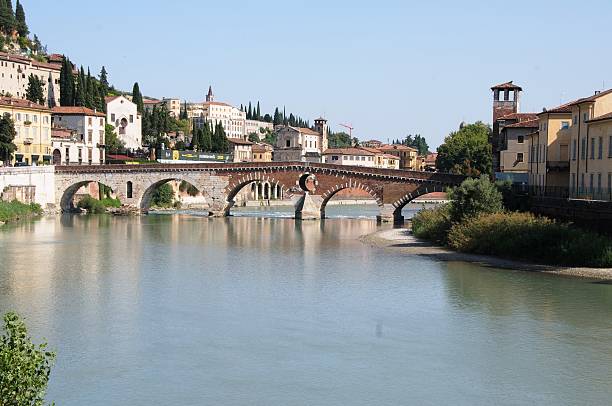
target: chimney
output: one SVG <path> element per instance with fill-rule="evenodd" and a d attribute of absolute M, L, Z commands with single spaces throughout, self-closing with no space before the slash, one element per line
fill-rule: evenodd
<path fill-rule="evenodd" d="M 600 90 L 596 90 L 594 93 L 594 95 L 598 95 L 602 92 Z"/>

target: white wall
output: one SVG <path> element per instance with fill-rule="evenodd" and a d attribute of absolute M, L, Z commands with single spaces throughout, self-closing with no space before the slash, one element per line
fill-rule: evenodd
<path fill-rule="evenodd" d="M 115 127 L 115 132 L 118 136 L 125 144 L 126 148 L 131 149 L 140 149 L 142 146 L 142 127 L 141 116 L 137 111 L 137 106 L 126 98 L 122 96 L 107 103 L 107 119 L 108 123 Z M 121 120 L 125 120 L 124 134 L 120 134 Z"/>
<path fill-rule="evenodd" d="M 0 167 L 0 193 L 8 186 L 35 186 L 35 200 L 44 210 L 50 205 L 55 205 L 55 166 L 41 166 L 39 167 Z"/>

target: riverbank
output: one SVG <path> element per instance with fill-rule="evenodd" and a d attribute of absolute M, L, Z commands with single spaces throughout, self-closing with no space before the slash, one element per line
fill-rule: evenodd
<path fill-rule="evenodd" d="M 11 222 L 33 218 L 41 216 L 43 212 L 42 208 L 37 204 L 25 204 L 15 201 L 10 202 L 0 201 L 0 225 Z"/>
<path fill-rule="evenodd" d="M 567 276 L 608 280 L 612 280 L 612 269 L 608 268 L 564 267 L 542 265 L 529 263 L 490 256 L 457 252 L 414 237 L 408 229 L 394 229 L 379 231 L 359 238 L 364 243 L 380 248 L 408 255 L 415 255 L 447 262 L 468 262 L 478 264 L 483 266 L 523 271 L 538 272 Z"/>

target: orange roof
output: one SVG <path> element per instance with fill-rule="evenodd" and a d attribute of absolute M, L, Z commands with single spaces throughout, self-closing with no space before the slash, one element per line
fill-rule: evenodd
<path fill-rule="evenodd" d="M 254 143 L 250 141 L 239 138 L 228 138 L 228 141 L 231 143 L 238 145 L 253 145 Z"/>
<path fill-rule="evenodd" d="M 539 126 L 539 119 L 535 119 L 533 120 L 529 120 L 521 121 L 506 126 L 503 128 L 538 128 Z"/>
<path fill-rule="evenodd" d="M 510 120 L 527 121 L 537 119 L 537 113 L 512 113 L 505 115 L 498 118 L 497 120 Z"/>
<path fill-rule="evenodd" d="M 382 151 L 402 150 L 405 151 L 412 151 L 416 152 L 417 150 L 411 147 L 399 144 L 392 144 L 394 145 L 385 144 L 378 148 Z"/>
<path fill-rule="evenodd" d="M 598 98 L 606 95 L 612 93 L 612 89 L 608 89 L 608 90 L 596 92 L 594 95 L 587 97 L 579 99 L 569 105 L 576 105 L 588 102 L 593 102 Z"/>
<path fill-rule="evenodd" d="M 61 138 L 66 139 L 71 138 L 72 135 L 74 131 L 70 129 L 62 127 L 53 127 L 51 130 L 51 137 L 54 138 Z"/>
<path fill-rule="evenodd" d="M 39 104 L 31 102 L 32 101 L 27 100 L 8 97 L 0 97 L 0 105 L 7 106 L 12 106 L 16 107 L 23 108 L 38 110 L 49 110 L 49 108 Z"/>
<path fill-rule="evenodd" d="M 220 102 L 210 101 L 212 102 L 203 102 L 202 105 L 214 105 L 221 106 L 232 107 L 232 106 L 226 103 Z"/>
<path fill-rule="evenodd" d="M 519 86 L 514 84 L 513 81 L 509 81 L 501 84 L 496 85 L 492 87 L 491 86 L 491 90 L 514 90 L 514 89 L 523 91 L 521 90 L 523 89 Z"/>
<path fill-rule="evenodd" d="M 120 97 L 123 97 L 121 96 L 106 96 L 105 99 L 105 103 L 107 104 Z"/>
<path fill-rule="evenodd" d="M 273 150 L 273 148 L 271 145 L 265 144 L 254 144 L 252 148 L 252 151 L 255 152 L 268 152 Z"/>
<path fill-rule="evenodd" d="M 589 123 L 601 121 L 608 120 L 612 119 L 612 113 L 609 113 L 602 115 L 589 120 L 586 122 Z"/>
<path fill-rule="evenodd" d="M 346 147 L 348 148 L 332 148 L 328 149 L 323 152 L 323 155 L 337 154 L 338 155 L 357 155 L 370 156 L 374 155 L 374 153 L 364 150 L 366 149 L 351 147 Z"/>
<path fill-rule="evenodd" d="M 98 112 L 88 108 L 80 106 L 60 106 L 52 108 L 52 114 L 75 115 L 92 116 L 105 117 L 106 115 L 102 112 Z"/>

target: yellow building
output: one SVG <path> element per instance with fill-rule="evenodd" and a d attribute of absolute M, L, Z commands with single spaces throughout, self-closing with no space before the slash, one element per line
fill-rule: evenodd
<path fill-rule="evenodd" d="M 26 100 L 4 97 L 0 97 L 0 114 L 7 115 L 13 120 L 16 132 L 14 143 L 17 147 L 12 159 L 11 164 L 18 165 L 47 164 L 51 164 L 52 160 L 51 151 L 51 112 L 48 108 Z"/>
<path fill-rule="evenodd" d="M 253 162 L 272 162 L 273 156 L 273 148 L 270 144 L 261 143 L 259 144 L 254 144 L 252 147 Z"/>
<path fill-rule="evenodd" d="M 404 145 L 383 145 L 377 149 L 386 154 L 393 155 L 399 158 L 399 169 L 412 170 L 419 170 L 418 150 Z"/>
<path fill-rule="evenodd" d="M 612 89 L 596 93 L 592 96 L 580 99 L 570 104 L 572 121 L 570 140 L 570 177 L 569 184 L 571 196 L 579 198 L 611 200 L 612 178 Z"/>
<path fill-rule="evenodd" d="M 569 149 L 571 129 L 571 102 L 538 114 L 538 130 L 527 136 L 529 185 L 533 186 L 543 191 L 548 189 L 550 193 L 554 193 L 557 188 L 560 194 L 562 189 L 567 189 L 569 182 Z"/>

